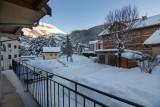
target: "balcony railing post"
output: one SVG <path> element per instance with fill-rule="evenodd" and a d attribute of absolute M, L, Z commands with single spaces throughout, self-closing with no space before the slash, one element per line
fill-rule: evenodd
<path fill-rule="evenodd" d="M 29 80 L 28 79 L 28 65 L 26 63 L 26 68 L 27 80 L 26 79 L 27 85 L 27 92 L 29 90 L 28 87 Z"/>
<path fill-rule="evenodd" d="M 77 107 L 77 83 L 75 83 L 75 107 Z"/>
<path fill-rule="evenodd" d="M 20 80 L 20 61 L 18 64 L 18 74 Z"/>
<path fill-rule="evenodd" d="M 48 88 L 49 90 L 48 83 L 48 72 L 46 72 L 47 79 L 46 83 L 47 82 L 46 86 L 47 84 L 47 107 L 49 107 L 49 95 L 48 90 L 49 92 Z"/>
<path fill-rule="evenodd" d="M 34 74 L 33 85 L 34 89 L 33 87 L 33 95 L 35 99 L 35 74 L 36 76 L 35 71 L 35 66 L 34 68 Z"/>

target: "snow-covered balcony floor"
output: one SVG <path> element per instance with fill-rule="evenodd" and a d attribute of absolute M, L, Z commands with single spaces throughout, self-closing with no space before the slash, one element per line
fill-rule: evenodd
<path fill-rule="evenodd" d="M 2 76 L 3 82 L 3 96 L 2 105 L 0 105 L 0 107 L 38 107 L 36 102 L 33 99 L 26 91 L 26 90 L 21 83 L 14 72 L 15 71 L 9 70 L 5 70 L 7 71 L 2 71 L 3 77 Z"/>

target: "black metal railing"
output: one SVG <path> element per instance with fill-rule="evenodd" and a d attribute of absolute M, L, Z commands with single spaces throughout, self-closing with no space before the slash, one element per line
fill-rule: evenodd
<path fill-rule="evenodd" d="M 124 104 L 125 105 L 127 105 L 139 107 L 145 107 L 141 105 L 116 96 L 110 94 L 96 89 L 85 85 L 67 78 L 63 77 L 47 71 L 41 69 L 33 66 L 29 64 L 23 62 L 19 62 L 14 60 L 12 61 L 13 69 L 13 70 L 17 75 L 21 81 L 25 86 L 27 90 L 34 98 L 41 107 L 109 107 L 107 104 L 107 100 L 111 100 L 109 99 L 111 98 L 120 102 Z M 102 98 L 97 98 L 97 96 L 101 97 Z M 93 94 L 93 96 L 90 95 Z"/>

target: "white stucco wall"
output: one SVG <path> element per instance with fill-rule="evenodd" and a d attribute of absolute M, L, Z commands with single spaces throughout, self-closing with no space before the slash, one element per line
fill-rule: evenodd
<path fill-rule="evenodd" d="M 2 49 L 1 54 L 3 58 L 3 61 L 1 61 L 2 67 L 2 69 L 8 69 L 9 67 L 12 63 L 12 59 L 14 59 L 15 58 L 16 60 L 15 56 L 16 54 L 18 59 L 19 57 L 19 44 L 20 44 L 18 40 L 8 41 L 6 40 L 11 40 L 5 37 L 3 37 L 2 36 L 1 41 L 5 41 L 7 42 L 2 42 Z M 11 55 L 11 59 L 8 59 L 8 55 Z M 11 46 L 9 49 L 8 44 L 11 44 Z M 5 51 L 4 49 L 5 46 Z M 16 49 L 15 47 L 16 45 Z"/>

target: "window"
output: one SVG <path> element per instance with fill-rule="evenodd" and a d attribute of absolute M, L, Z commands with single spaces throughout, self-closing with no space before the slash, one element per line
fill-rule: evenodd
<path fill-rule="evenodd" d="M 8 43 L 8 48 L 11 48 L 11 43 Z"/>
<path fill-rule="evenodd" d="M 18 45 L 18 49 L 21 49 L 20 45 Z"/>
<path fill-rule="evenodd" d="M 3 61 L 3 56 L 1 54 L 1 61 Z"/>
<path fill-rule="evenodd" d="M 15 53 L 14 58 L 17 58 L 17 55 Z"/>
<path fill-rule="evenodd" d="M 52 56 L 51 52 L 50 55 L 51 56 Z"/>
<path fill-rule="evenodd" d="M 15 46 L 14 44 L 14 48 L 17 48 L 16 44 Z"/>
<path fill-rule="evenodd" d="M 21 56 L 19 53 L 19 58 Z"/>
<path fill-rule="evenodd" d="M 11 55 L 8 55 L 8 59 L 11 59 Z"/>
<path fill-rule="evenodd" d="M 55 53 L 55 56 L 57 56 L 57 53 Z"/>
<path fill-rule="evenodd" d="M 136 49 L 140 49 L 140 45 L 136 45 Z"/>
<path fill-rule="evenodd" d="M 128 46 L 126 47 L 128 48 L 133 48 L 135 46 L 130 45 Z"/>
<path fill-rule="evenodd" d="M 149 46 L 148 45 L 144 45 L 144 48 L 149 48 Z"/>
<path fill-rule="evenodd" d="M 156 30 L 160 30 L 160 28 L 156 28 Z"/>
<path fill-rule="evenodd" d="M 101 47 L 100 43 L 99 45 L 98 43 L 98 49 L 102 48 Z"/>
<path fill-rule="evenodd" d="M 4 43 L 3 46 L 3 51 L 6 52 L 6 47 Z"/>

